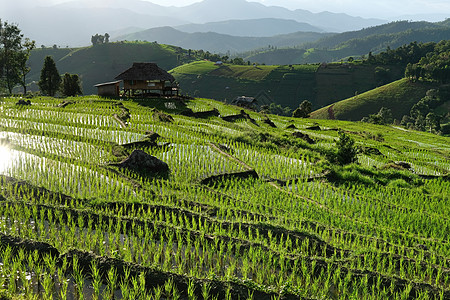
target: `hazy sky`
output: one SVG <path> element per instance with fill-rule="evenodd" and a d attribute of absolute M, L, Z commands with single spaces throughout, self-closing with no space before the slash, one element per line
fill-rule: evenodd
<path fill-rule="evenodd" d="M 394 17 L 415 14 L 439 14 L 450 17 L 450 0 L 312 0 L 251 0 L 249 1 L 262 3 L 266 5 L 272 5 L 283 6 L 290 9 L 305 9 L 314 12 L 328 11 L 345 13 L 356 16 L 382 18 L 386 19 Z M 185 6 L 197 2 L 202 0 L 143 0 L 166 6 Z M 42 4 L 53 4 L 71 1 L 72 0 L 32 0 Z M 99 1 L 104 3 L 112 0 L 91 0 L 92 2 Z M 0 2 L 6 1 L 12 4 L 15 1 L 7 0 L 0 0 Z"/>

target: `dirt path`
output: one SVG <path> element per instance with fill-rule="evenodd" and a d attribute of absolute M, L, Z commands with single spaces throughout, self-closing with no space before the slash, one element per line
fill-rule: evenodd
<path fill-rule="evenodd" d="M 331 120 L 335 120 L 334 108 L 334 104 L 332 104 L 328 109 L 328 119 Z"/>

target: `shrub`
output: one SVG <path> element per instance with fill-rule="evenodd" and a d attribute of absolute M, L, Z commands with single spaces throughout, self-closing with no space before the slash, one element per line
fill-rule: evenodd
<path fill-rule="evenodd" d="M 358 152 L 353 139 L 342 131 L 339 131 L 339 139 L 336 143 L 337 150 L 335 156 L 335 158 L 336 162 L 342 165 L 349 164 L 357 161 L 357 152 Z"/>
<path fill-rule="evenodd" d="M 310 101 L 306 100 L 304 100 L 299 106 L 297 109 L 295 109 L 292 116 L 298 118 L 307 118 L 309 117 L 312 110 L 312 104 Z"/>

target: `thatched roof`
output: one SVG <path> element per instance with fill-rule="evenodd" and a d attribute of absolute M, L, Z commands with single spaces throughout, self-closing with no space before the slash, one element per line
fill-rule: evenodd
<path fill-rule="evenodd" d="M 160 68 L 154 63 L 133 63 L 132 67 L 118 75 L 115 79 L 120 80 L 160 80 L 173 82 L 176 79 L 166 71 Z"/>

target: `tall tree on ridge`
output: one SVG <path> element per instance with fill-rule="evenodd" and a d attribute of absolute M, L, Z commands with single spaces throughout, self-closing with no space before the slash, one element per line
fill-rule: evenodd
<path fill-rule="evenodd" d="M 61 78 L 56 67 L 56 64 L 51 56 L 46 56 L 43 67 L 41 71 L 40 79 L 39 84 L 38 82 L 41 92 L 45 95 L 54 96 L 58 90 L 61 82 Z"/>

